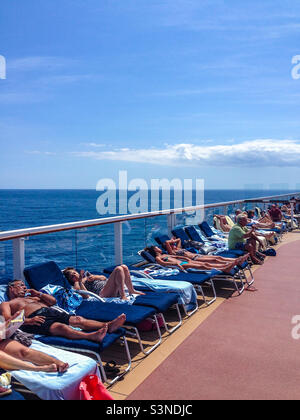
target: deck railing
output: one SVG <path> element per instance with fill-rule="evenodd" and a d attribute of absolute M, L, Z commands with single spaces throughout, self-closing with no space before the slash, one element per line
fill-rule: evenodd
<path fill-rule="evenodd" d="M 167 216 L 167 221 L 166 228 L 169 234 L 176 225 L 176 215 L 184 213 L 189 213 L 198 211 L 202 212 L 202 219 L 205 219 L 206 213 L 209 209 L 222 209 L 222 214 L 228 214 L 228 208 L 230 207 L 260 204 L 265 209 L 272 202 L 290 201 L 291 205 L 292 216 L 293 218 L 294 204 L 290 197 L 300 197 L 300 192 L 291 193 L 265 197 L 237 200 L 233 201 L 200 205 L 182 208 L 163 210 L 159 211 L 110 217 L 59 224 L 15 230 L 0 232 L 0 243 L 6 241 L 12 241 L 13 245 L 12 249 L 13 255 L 13 274 L 14 278 L 23 278 L 23 273 L 25 266 L 25 239 L 38 235 L 43 235 L 60 232 L 69 231 L 99 226 L 110 225 L 114 225 L 114 263 L 119 264 L 123 263 L 123 232 L 122 227 L 124 223 L 136 220 L 152 218 L 159 216 Z"/>

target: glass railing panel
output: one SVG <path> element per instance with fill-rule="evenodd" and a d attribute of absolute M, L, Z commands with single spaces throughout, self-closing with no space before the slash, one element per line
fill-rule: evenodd
<path fill-rule="evenodd" d="M 161 215 L 162 216 L 158 216 L 145 219 L 146 224 L 145 225 L 145 234 L 146 238 L 145 242 L 146 246 L 158 245 L 157 241 L 154 239 L 160 236 L 167 235 L 168 237 L 168 229 L 167 216 Z"/>
<path fill-rule="evenodd" d="M 13 258 L 12 241 L 3 241 L 5 242 L 0 242 L 0 283 L 6 279 L 12 279 L 13 277 Z"/>
<path fill-rule="evenodd" d="M 75 252 L 76 266 L 78 270 L 82 269 L 87 270 L 93 273 L 102 271 L 106 267 L 114 265 L 115 261 L 114 254 L 114 224 L 108 224 L 106 225 L 77 229 L 75 234 L 76 238 L 76 248 Z"/>
<path fill-rule="evenodd" d="M 50 261 L 55 261 L 61 269 L 62 269 L 68 266 L 76 267 L 77 263 L 76 258 L 76 248 L 75 233 L 74 229 L 69 231 L 57 232 L 43 235 L 31 236 L 25 240 L 25 267 Z"/>

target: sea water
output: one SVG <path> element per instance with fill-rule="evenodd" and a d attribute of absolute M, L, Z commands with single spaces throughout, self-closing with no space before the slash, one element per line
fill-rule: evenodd
<path fill-rule="evenodd" d="M 0 231 L 4 231 L 93 219 L 106 217 L 97 213 L 96 203 L 100 193 L 94 190 L 0 190 Z M 114 229 L 113 224 L 62 232 L 33 236 L 25 240 L 25 265 L 28 266 L 50 260 L 56 261 L 61 268 L 69 266 L 87 270 L 91 272 L 100 272 L 104 267 L 114 265 Z M 139 258 L 137 252 L 148 245 L 155 244 L 154 236 L 167 233 L 167 219 L 165 215 L 156 217 L 131 221 L 123 223 L 123 241 L 124 263 L 129 264 L 136 262 Z M 288 193 L 290 191 L 244 190 L 205 190 L 205 204 L 232 201 L 241 199 L 276 195 Z M 0 280 L 12 277 L 12 241 L 0 242 Z M 192 224 L 197 223 L 193 215 L 184 214 L 177 217 L 177 224 Z M 212 209 L 206 212 L 206 217 L 210 222 L 214 213 L 218 213 L 220 209 Z M 229 212 L 234 210 L 233 207 L 229 207 Z M 168 208 L 172 208 L 172 204 L 168 203 Z"/>

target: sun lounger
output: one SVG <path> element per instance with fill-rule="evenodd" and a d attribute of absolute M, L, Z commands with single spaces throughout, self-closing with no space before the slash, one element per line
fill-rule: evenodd
<path fill-rule="evenodd" d="M 251 280 L 249 281 L 246 276 L 244 271 L 249 265 L 246 261 L 242 266 L 236 267 L 232 269 L 230 273 L 224 273 L 223 271 L 216 269 L 209 270 L 205 270 L 190 268 L 184 272 L 178 271 L 176 279 L 183 281 L 189 281 L 194 284 L 200 287 L 200 291 L 203 297 L 204 297 L 201 285 L 204 282 L 209 282 L 213 289 L 214 295 L 215 296 L 215 292 L 214 281 L 219 280 L 226 280 L 232 282 L 238 294 L 242 294 L 245 288 L 246 283 L 248 287 L 252 285 L 254 281 L 253 275 L 250 268 Z M 139 255 L 143 257 L 147 263 L 161 270 L 165 268 L 156 263 L 155 258 L 149 253 L 144 250 L 143 251 L 139 251 Z M 154 278 L 157 278 L 152 274 L 150 275 Z M 171 276 L 167 278 L 171 280 Z M 243 281 L 243 280 L 245 280 L 245 285 Z M 241 285 L 239 288 L 239 283 Z"/>
<path fill-rule="evenodd" d="M 69 364 L 69 369 L 64 373 L 33 372 L 22 370 L 10 372 L 15 379 L 40 398 L 44 400 L 78 400 L 80 396 L 79 385 L 83 378 L 90 374 L 94 374 L 99 376 L 99 372 L 96 361 L 91 358 L 60 349 L 54 347 L 51 341 L 54 342 L 56 337 L 49 337 L 48 345 L 39 341 L 33 340 L 31 348 L 45 353 L 60 360 Z"/>
<path fill-rule="evenodd" d="M 84 300 L 76 311 L 76 315 L 82 316 L 86 318 L 106 322 L 111 321 L 123 313 L 126 315 L 126 321 L 125 328 L 133 331 L 139 343 L 142 352 L 146 355 L 153 351 L 157 347 L 161 344 L 162 338 L 157 318 L 157 315 L 164 311 L 167 306 L 175 305 L 179 320 L 177 324 L 170 330 L 164 321 L 164 325 L 166 329 L 170 334 L 182 325 L 181 315 L 177 303 L 177 297 L 175 294 L 168 296 L 154 296 L 153 294 L 147 298 L 147 306 L 142 304 L 143 300 L 143 296 L 138 296 L 134 305 L 116 303 L 114 302 L 104 302 L 98 297 L 97 301 Z M 40 290 L 48 284 L 53 284 L 61 286 L 70 290 L 71 286 L 66 279 L 57 265 L 53 260 L 42 264 L 35 265 L 24 270 L 25 277 L 30 287 Z M 139 323 L 148 318 L 154 318 L 158 336 L 157 340 L 149 350 L 145 349 L 139 332 L 137 327 Z M 152 306 L 148 305 L 151 302 Z M 144 301 L 146 303 L 146 296 Z"/>

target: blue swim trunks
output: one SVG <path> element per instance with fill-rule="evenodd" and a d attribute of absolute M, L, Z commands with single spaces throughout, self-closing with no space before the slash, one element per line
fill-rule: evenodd
<path fill-rule="evenodd" d="M 247 244 L 243 243 L 239 243 L 241 242 L 237 243 L 236 242 L 235 248 L 236 250 L 240 250 L 245 251 L 245 245 Z"/>

